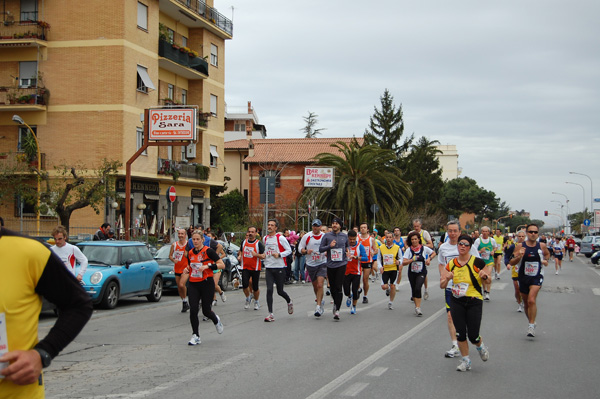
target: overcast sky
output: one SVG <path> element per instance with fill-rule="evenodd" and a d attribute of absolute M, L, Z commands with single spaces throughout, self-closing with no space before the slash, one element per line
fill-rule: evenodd
<path fill-rule="evenodd" d="M 233 10 L 234 38 L 226 43 L 226 101 L 229 107 L 244 106 L 251 101 L 270 138 L 302 137 L 303 117 L 311 111 L 318 115 L 318 127 L 326 129 L 320 137 L 362 136 L 379 98 L 387 87 L 404 112 L 405 132 L 457 145 L 462 176 L 474 178 L 480 186 L 493 191 L 513 209 L 530 211 L 533 217 L 558 226 L 559 217 L 544 217 L 544 209 L 560 215 L 560 201 L 565 205 L 565 197 L 551 193 L 560 192 L 568 197 L 571 211 L 582 211 L 583 188 L 564 182 L 571 181 L 584 186 L 586 205 L 590 204 L 590 181 L 584 176 L 570 175 L 569 171 L 585 173 L 593 179 L 596 197 L 600 197 L 600 0 L 506 0 L 502 1 L 458 0 L 384 0 L 380 1 L 334 0 L 292 2 L 279 0 L 227 1 L 215 0 L 215 8 L 231 19 Z"/>

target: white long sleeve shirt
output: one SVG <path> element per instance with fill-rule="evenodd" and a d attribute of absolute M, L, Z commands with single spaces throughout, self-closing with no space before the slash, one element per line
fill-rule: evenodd
<path fill-rule="evenodd" d="M 286 257 L 292 253 L 292 250 L 287 240 L 282 234 L 277 234 L 272 236 L 268 235 L 264 237 L 263 241 L 265 246 L 265 252 L 266 256 L 264 260 L 262 261 L 264 266 L 267 268 L 285 268 L 286 266 L 284 259 Z M 280 255 L 277 257 L 272 255 L 276 253 Z M 283 251 L 280 249 L 283 248 Z"/>
<path fill-rule="evenodd" d="M 65 243 L 65 245 L 61 247 L 55 245 L 50 248 L 63 262 L 69 271 L 76 277 L 77 277 L 75 268 L 76 264 L 76 260 L 80 265 L 80 269 L 78 275 L 83 276 L 87 269 L 88 261 L 87 257 L 84 255 L 78 247 L 68 243 Z"/>

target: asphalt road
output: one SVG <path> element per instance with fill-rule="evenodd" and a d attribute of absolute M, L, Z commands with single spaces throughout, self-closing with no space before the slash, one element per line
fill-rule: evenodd
<path fill-rule="evenodd" d="M 200 323 L 201 346 L 187 346 L 191 333 L 189 313 L 181 314 L 177 296 L 165 296 L 158 304 L 150 304 L 144 299 L 125 301 L 112 311 L 97 311 L 82 333 L 53 362 L 45 373 L 47 398 L 285 398 L 340 398 L 344 397 L 457 398 L 599 398 L 600 344 L 600 272 L 582 256 L 571 263 L 566 261 L 559 276 L 554 274 L 553 264 L 547 269 L 545 283 L 538 299 L 537 337 L 526 338 L 527 321 L 524 315 L 517 312 L 509 273 L 505 269 L 492 286 L 492 301 L 485 303 L 481 334 L 490 351 L 490 360 L 484 364 L 471 346 L 473 370 L 462 374 L 455 370 L 459 360 L 443 358 L 450 345 L 442 292 L 438 287 L 437 264 L 430 272 L 430 299 L 422 303 L 423 317 L 414 316 L 406 274 L 396 297 L 394 310 L 387 310 L 387 296 L 372 282 L 368 305 L 359 304 L 357 315 L 351 315 L 345 305 L 339 322 L 332 321 L 331 304 L 326 303 L 326 314 L 319 319 L 314 317 L 314 296 L 310 284 L 285 286 L 294 302 L 296 312 L 288 316 L 284 300 L 275 294 L 275 323 L 266 323 L 266 289 L 261 292 L 262 310 L 244 310 L 242 291 L 227 291 L 228 301 L 215 307 L 225 326 L 225 332 L 219 336 L 211 322 Z M 53 317 L 42 315 L 40 337 L 52 326 Z"/>

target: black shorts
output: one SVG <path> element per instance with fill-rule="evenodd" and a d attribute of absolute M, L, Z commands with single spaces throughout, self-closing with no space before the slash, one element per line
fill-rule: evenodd
<path fill-rule="evenodd" d="M 252 279 L 252 290 L 254 291 L 258 291 L 259 289 L 260 270 L 256 270 L 244 269 L 242 271 L 242 288 L 245 289 L 249 287 L 249 281 L 251 277 Z"/>
<path fill-rule="evenodd" d="M 397 277 L 398 270 L 392 270 L 390 271 L 384 271 L 382 274 L 382 284 L 384 285 L 389 283 L 394 285 Z"/>
<path fill-rule="evenodd" d="M 504 255 L 500 252 L 501 253 L 495 253 L 493 254 L 493 258 L 496 259 L 496 258 L 501 256 Z"/>
<path fill-rule="evenodd" d="M 183 273 L 174 273 L 176 277 L 180 277 Z"/>
<path fill-rule="evenodd" d="M 372 262 L 368 262 L 362 263 L 361 261 L 361 268 L 365 269 L 370 268 L 372 268 Z"/>
<path fill-rule="evenodd" d="M 567 250 L 569 253 L 573 253 L 574 252 L 574 248 L 567 248 Z"/>
<path fill-rule="evenodd" d="M 530 288 L 530 286 L 539 286 L 541 287 L 543 282 L 543 278 L 542 274 L 537 276 L 520 276 L 518 277 L 519 287 L 520 292 L 524 294 L 529 294 Z"/>

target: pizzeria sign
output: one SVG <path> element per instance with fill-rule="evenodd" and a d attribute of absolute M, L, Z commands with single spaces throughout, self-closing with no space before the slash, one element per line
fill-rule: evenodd
<path fill-rule="evenodd" d="M 197 122 L 196 118 L 197 112 L 195 108 L 169 108 L 165 109 L 150 109 L 148 114 L 149 120 L 149 128 L 148 135 L 149 140 L 195 140 Z"/>

